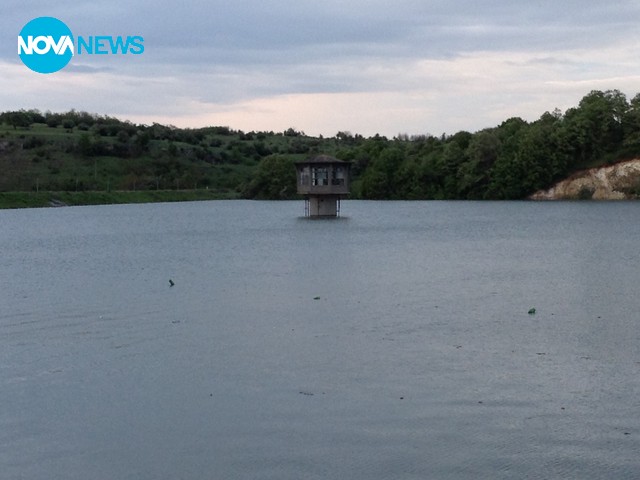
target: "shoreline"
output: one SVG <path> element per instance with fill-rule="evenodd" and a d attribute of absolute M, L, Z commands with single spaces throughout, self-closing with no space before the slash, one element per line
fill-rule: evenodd
<path fill-rule="evenodd" d="M 18 192 L 0 192 L 0 209 L 44 208 L 91 205 L 127 204 L 215 200 L 240 199 L 240 194 L 234 191 L 202 190 L 152 190 L 130 191 L 84 191 L 80 192 L 62 191 Z"/>
<path fill-rule="evenodd" d="M 149 190 L 147 191 L 114 191 L 110 192 L 98 191 L 91 191 L 77 192 L 73 191 L 15 192 L 0 192 L 0 210 L 36 208 L 52 208 L 78 206 L 128 204 L 155 203 L 166 203 L 196 201 L 225 200 L 235 200 L 248 199 L 237 192 L 233 191 L 193 190 Z M 514 200 L 469 200 L 457 199 L 441 200 L 425 199 L 409 200 L 405 199 L 393 200 L 370 200 L 374 201 L 387 201 L 410 202 L 414 201 L 457 202 L 531 202 L 535 203 L 588 201 L 593 202 L 637 202 L 639 198 L 571 198 L 567 197 L 549 198 L 535 198 L 531 196 L 527 198 Z"/>

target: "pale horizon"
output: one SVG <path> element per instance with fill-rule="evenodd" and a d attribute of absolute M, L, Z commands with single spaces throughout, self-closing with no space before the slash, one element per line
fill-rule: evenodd
<path fill-rule="evenodd" d="M 227 126 L 235 130 L 280 132 L 292 127 L 311 136 L 331 137 L 341 130 L 367 136 L 436 135 L 491 128 L 514 116 L 532 122 L 548 110 L 573 108 L 589 91 L 617 89 L 632 98 L 638 91 L 640 68 L 637 58 L 640 35 L 636 28 L 640 5 L 630 1 L 607 2 L 544 1 L 533 4 L 516 4 L 506 1 L 417 2 L 405 0 L 390 6 L 383 2 L 303 2 L 279 1 L 268 4 L 243 1 L 233 3 L 194 1 L 176 8 L 167 2 L 117 0 L 104 5 L 78 6 L 77 2 L 62 1 L 53 6 L 40 0 L 27 4 L 10 0 L 0 21 L 2 44 L 0 55 L 0 110 L 34 109 L 59 112 L 73 109 L 145 124 L 160 123 L 185 128 Z M 25 68 L 16 53 L 17 34 L 26 22 L 40 15 L 57 16 L 76 34 L 143 35 L 145 48 L 143 55 L 76 55 L 64 70 L 44 76 Z"/>

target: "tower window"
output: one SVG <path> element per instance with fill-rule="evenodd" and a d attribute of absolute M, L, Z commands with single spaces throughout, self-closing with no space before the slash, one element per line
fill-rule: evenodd
<path fill-rule="evenodd" d="M 325 186 L 329 184 L 328 169 L 325 167 L 313 167 L 312 170 L 312 186 Z"/>

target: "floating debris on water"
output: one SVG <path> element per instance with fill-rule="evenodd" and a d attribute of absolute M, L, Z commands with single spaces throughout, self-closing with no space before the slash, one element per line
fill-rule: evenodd
<path fill-rule="evenodd" d="M 170 287 L 173 287 L 175 284 L 172 279 L 169 279 L 169 283 Z"/>
<path fill-rule="evenodd" d="M 320 300 L 322 298 L 320 296 L 316 296 L 312 299 L 316 300 Z"/>
<path fill-rule="evenodd" d="M 529 315 L 533 315 L 536 314 L 536 309 L 534 308 L 530 308 L 532 309 L 529 309 L 528 313 Z"/>

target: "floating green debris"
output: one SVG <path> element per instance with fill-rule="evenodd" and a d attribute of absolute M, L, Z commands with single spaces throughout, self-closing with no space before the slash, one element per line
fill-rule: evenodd
<path fill-rule="evenodd" d="M 535 308 L 531 308 L 528 312 L 529 315 L 533 315 L 536 314 L 536 310 Z"/>

